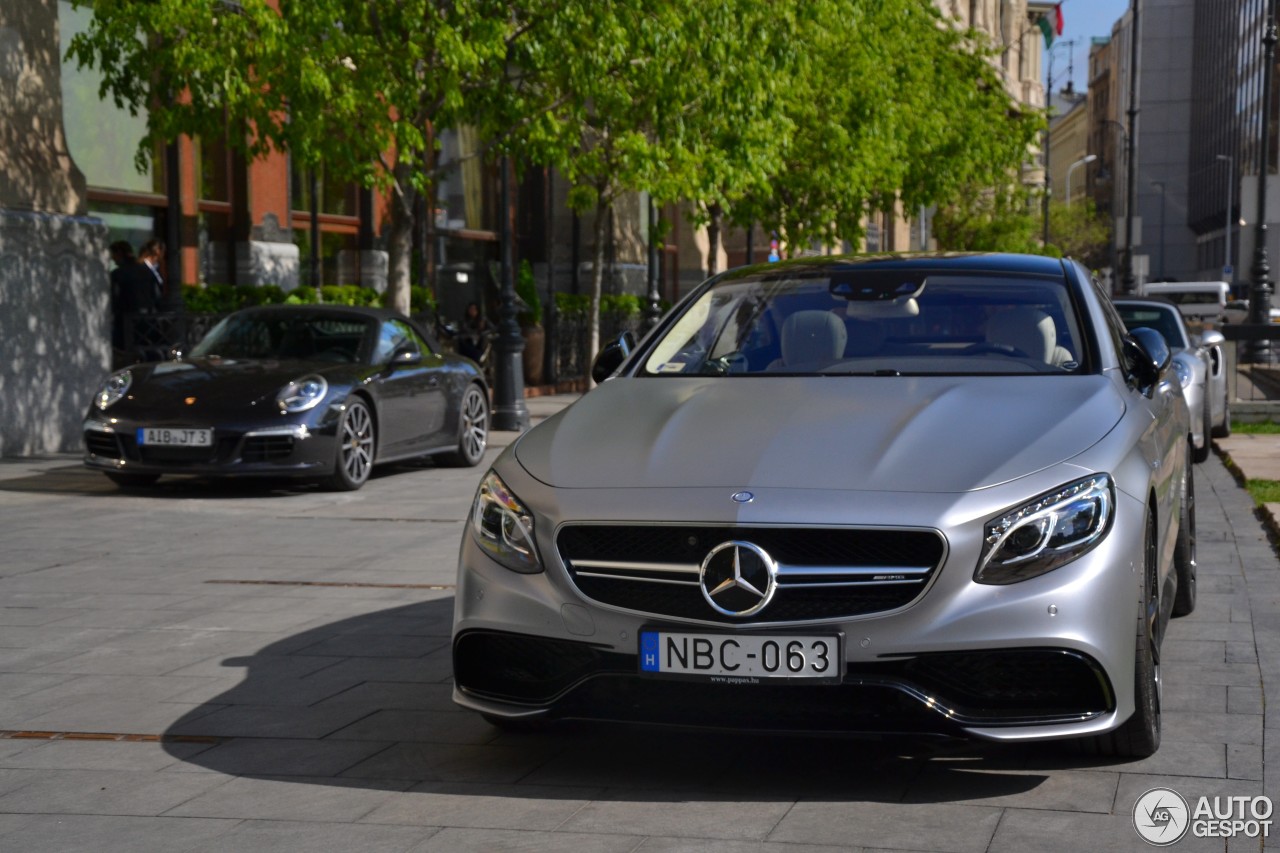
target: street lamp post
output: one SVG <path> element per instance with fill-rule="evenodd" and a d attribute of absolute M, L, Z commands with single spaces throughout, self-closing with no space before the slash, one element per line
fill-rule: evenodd
<path fill-rule="evenodd" d="M 511 162 L 509 157 L 503 157 L 500 162 L 500 192 L 502 198 L 500 228 L 500 306 L 495 347 L 497 358 L 494 382 L 491 429 L 507 431 L 522 431 L 530 426 L 530 415 L 524 399 L 523 370 L 523 351 L 525 346 L 517 319 L 518 313 L 514 283 L 512 218 L 514 214 L 511 192 Z"/>
<path fill-rule="evenodd" d="M 1068 169 L 1066 174 L 1065 191 L 1066 197 L 1065 202 L 1067 207 L 1071 207 L 1072 196 L 1071 191 L 1072 175 L 1075 169 L 1081 166 L 1095 161 L 1098 159 L 1096 154 L 1090 154 L 1085 157 L 1078 160 L 1071 164 Z"/>
<path fill-rule="evenodd" d="M 1130 45 L 1128 126 L 1126 146 L 1127 150 L 1127 192 L 1125 268 L 1123 280 L 1123 293 L 1132 294 L 1136 292 L 1136 279 L 1134 269 L 1134 247 L 1133 242 L 1134 210 L 1136 206 L 1136 158 L 1135 154 L 1136 124 L 1138 114 L 1137 99 L 1137 89 L 1139 49 L 1139 0 L 1131 0 L 1131 20 Z"/>
<path fill-rule="evenodd" d="M 1264 59 L 1262 64 L 1263 88 L 1261 101 L 1263 114 L 1260 124 L 1260 144 L 1258 148 L 1258 186 L 1254 257 L 1252 269 L 1249 316 L 1252 324 L 1260 325 L 1269 323 L 1272 289 L 1267 249 L 1266 198 L 1267 180 L 1270 162 L 1270 124 L 1272 109 L 1273 75 L 1277 37 L 1276 0 L 1268 0 L 1266 24 L 1263 37 Z M 1242 360 L 1252 363 L 1268 363 L 1274 360 L 1270 342 L 1266 340 L 1249 341 L 1242 355 Z"/>
<path fill-rule="evenodd" d="M 1043 229 L 1042 242 L 1047 245 L 1050 241 L 1050 211 L 1049 206 L 1052 189 L 1050 166 L 1051 145 L 1050 140 L 1050 128 L 1047 124 L 1044 131 L 1043 161 L 1044 167 L 1044 196 L 1042 200 Z M 1068 40 L 1055 43 L 1050 48 L 1048 54 L 1048 69 L 1046 77 L 1045 95 L 1047 111 L 1052 109 L 1053 66 L 1056 54 L 1056 50 L 1062 47 L 1073 48 L 1076 40 Z"/>
<path fill-rule="evenodd" d="M 1232 263 L 1232 250 L 1233 204 L 1235 178 L 1234 161 L 1233 155 L 1217 154 L 1215 160 L 1228 162 L 1227 199 L 1224 236 L 1225 240 L 1225 247 L 1223 267 L 1224 278 L 1229 277 L 1233 280 L 1226 282 L 1230 285 L 1234 285 L 1234 267 Z M 1229 275 L 1227 270 L 1230 266 L 1232 271 Z"/>
<path fill-rule="evenodd" d="M 1164 279 L 1165 239 L 1165 211 L 1166 187 L 1165 182 L 1159 181 L 1152 181 L 1151 184 L 1159 189 L 1160 195 L 1160 214 L 1159 261 L 1157 278 Z"/>

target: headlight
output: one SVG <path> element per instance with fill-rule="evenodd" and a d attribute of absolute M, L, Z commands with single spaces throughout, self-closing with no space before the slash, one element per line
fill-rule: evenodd
<path fill-rule="evenodd" d="M 326 396 L 328 389 L 327 381 L 319 375 L 309 375 L 293 381 L 278 392 L 276 399 L 281 411 L 291 413 L 303 412 L 315 407 Z"/>
<path fill-rule="evenodd" d="M 476 496 L 471 517 L 472 532 L 479 546 L 495 560 L 507 568 L 520 573 L 534 573 L 543 571 L 534 541 L 534 522 L 532 514 L 516 499 L 496 473 L 490 471 L 481 483 Z"/>
<path fill-rule="evenodd" d="M 1192 371 L 1182 360 L 1174 359 L 1172 363 L 1179 382 L 1182 388 L 1188 387 L 1191 383 L 1193 378 Z"/>
<path fill-rule="evenodd" d="M 100 410 L 105 410 L 124 397 L 131 385 L 131 372 L 127 369 L 113 374 L 106 379 L 96 396 L 95 403 Z"/>
<path fill-rule="evenodd" d="M 1036 577 L 1059 567 L 1089 551 L 1104 537 L 1110 527 L 1114 503 L 1113 485 L 1107 474 L 1096 474 L 1047 493 L 1018 508 L 997 517 L 986 524 L 983 555 L 975 575 L 976 582 L 991 584 L 1009 584 Z"/>

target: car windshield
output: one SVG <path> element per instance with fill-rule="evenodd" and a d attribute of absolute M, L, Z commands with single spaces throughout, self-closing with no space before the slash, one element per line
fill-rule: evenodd
<path fill-rule="evenodd" d="M 1158 331 L 1172 349 L 1181 349 L 1189 347 L 1177 309 L 1170 307 L 1119 303 L 1115 305 L 1126 328 L 1131 331 L 1136 328 L 1143 327 Z"/>
<path fill-rule="evenodd" d="M 374 321 L 361 318 L 287 314 L 255 314 L 233 314 L 219 323 L 191 352 L 191 357 L 318 361 L 340 363 L 351 363 L 359 360 L 364 340 Z"/>
<path fill-rule="evenodd" d="M 640 372 L 645 375 L 868 375 L 1066 374 L 1083 372 L 1083 345 L 1070 292 L 1062 279 L 973 274 L 943 274 L 881 269 L 762 274 L 718 282 L 685 308 L 645 358 Z"/>

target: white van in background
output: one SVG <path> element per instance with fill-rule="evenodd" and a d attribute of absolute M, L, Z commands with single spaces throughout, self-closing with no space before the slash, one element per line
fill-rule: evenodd
<path fill-rule="evenodd" d="M 1157 282 L 1147 283 L 1142 286 L 1140 295 L 1160 297 L 1175 303 L 1185 318 L 1202 322 L 1223 317 L 1230 292 L 1230 285 L 1221 281 L 1208 281 L 1206 282 Z"/>

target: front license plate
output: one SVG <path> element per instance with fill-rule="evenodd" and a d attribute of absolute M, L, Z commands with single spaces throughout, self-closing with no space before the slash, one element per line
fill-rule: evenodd
<path fill-rule="evenodd" d="M 807 681 L 840 681 L 843 670 L 840 638 L 836 636 L 705 634 L 646 630 L 640 633 L 640 668 L 642 672 L 696 677 L 723 683 L 746 681 L 750 683 L 768 680 L 803 679 Z"/>
<path fill-rule="evenodd" d="M 212 445 L 212 429 L 182 428 L 138 428 L 137 433 L 137 441 L 138 445 L 193 447 L 208 447 Z"/>

